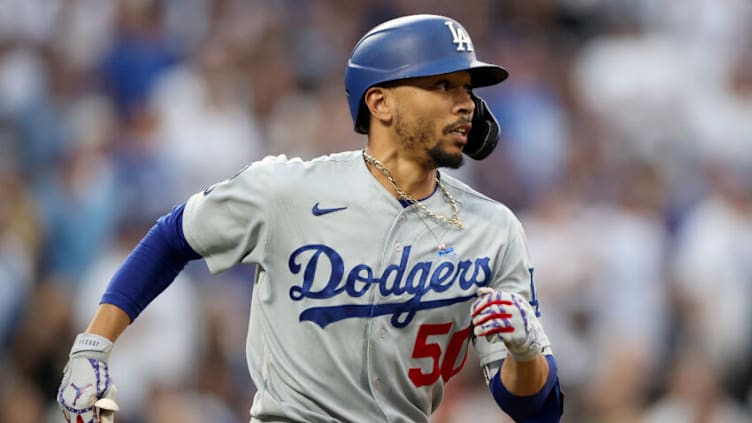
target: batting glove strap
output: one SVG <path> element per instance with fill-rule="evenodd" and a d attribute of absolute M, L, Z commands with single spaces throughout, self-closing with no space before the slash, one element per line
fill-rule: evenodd
<path fill-rule="evenodd" d="M 539 334 L 543 331 L 532 308 L 523 296 L 518 294 L 486 289 L 479 292 L 480 298 L 473 304 L 471 314 L 475 336 L 485 336 L 489 342 L 503 342 L 510 357 L 517 361 L 529 361 L 536 357 L 542 350 Z"/>
<path fill-rule="evenodd" d="M 88 333 L 81 333 L 76 337 L 70 352 L 70 358 L 80 355 L 104 361 L 108 360 L 113 344 L 109 339 L 99 335 Z"/>

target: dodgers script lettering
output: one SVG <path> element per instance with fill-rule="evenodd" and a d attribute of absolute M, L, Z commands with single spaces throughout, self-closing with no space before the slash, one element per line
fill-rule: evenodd
<path fill-rule="evenodd" d="M 449 261 L 422 261 L 414 263 L 409 267 L 411 246 L 404 246 L 399 263 L 387 265 L 381 275 L 376 275 L 373 269 L 366 264 L 357 264 L 348 270 L 341 255 L 334 248 L 321 244 L 313 244 L 300 247 L 291 253 L 288 264 L 290 271 L 296 275 L 302 273 L 302 282 L 290 288 L 289 297 L 296 302 L 305 299 L 326 299 L 341 295 L 356 298 L 363 296 L 371 289 L 378 289 L 381 296 L 385 298 L 410 294 L 410 299 L 398 303 L 372 304 L 351 304 L 323 307 L 314 307 L 304 310 L 299 317 L 300 321 L 311 321 L 323 328 L 329 324 L 343 319 L 384 315 L 392 315 L 391 324 L 398 328 L 404 327 L 411 322 L 417 311 L 445 306 L 466 301 L 476 296 L 472 286 L 485 287 L 491 279 L 490 259 L 486 257 L 460 261 L 456 263 Z M 423 300 L 424 295 L 431 292 L 441 293 L 456 285 L 464 291 L 470 291 L 465 295 L 434 300 Z"/>

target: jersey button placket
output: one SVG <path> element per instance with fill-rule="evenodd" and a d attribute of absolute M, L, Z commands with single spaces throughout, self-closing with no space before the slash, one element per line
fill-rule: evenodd
<path fill-rule="evenodd" d="M 391 366 L 385 367 L 385 361 L 393 360 L 394 347 L 388 343 L 393 340 L 394 334 L 391 330 L 391 323 L 392 315 L 388 313 L 378 316 L 374 316 L 370 321 L 368 332 L 369 341 L 368 346 L 367 374 L 368 382 L 372 393 L 378 405 L 386 414 L 390 407 L 387 397 L 391 389 L 390 384 L 384 384 L 385 377 L 390 377 L 388 371 Z M 404 227 L 400 224 L 400 216 L 395 216 L 390 229 L 383 243 L 383 256 L 380 261 L 380 268 L 374 272 L 379 277 L 383 276 L 385 271 L 390 265 L 399 266 L 405 249 Z M 373 305 L 386 304 L 395 300 L 394 284 L 396 275 L 392 271 L 388 283 L 378 283 L 373 288 Z"/>

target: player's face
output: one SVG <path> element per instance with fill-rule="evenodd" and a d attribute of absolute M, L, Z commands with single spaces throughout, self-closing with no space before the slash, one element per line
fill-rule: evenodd
<path fill-rule="evenodd" d="M 429 77 L 415 78 L 404 81 L 393 90 L 397 99 L 394 117 L 394 131 L 405 151 L 430 168 L 441 167 L 459 168 L 463 160 L 462 152 L 466 143 L 474 108 L 474 104 L 469 94 L 471 84 L 469 72 L 463 71 Z"/>

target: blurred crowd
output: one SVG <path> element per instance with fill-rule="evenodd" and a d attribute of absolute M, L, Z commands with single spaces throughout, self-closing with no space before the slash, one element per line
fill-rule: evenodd
<path fill-rule="evenodd" d="M 310 158 L 330 152 L 363 148 L 365 137 L 353 133 L 344 91 L 344 66 L 354 43 L 373 25 L 398 15 L 429 12 L 453 16 L 469 30 L 480 59 L 505 65 L 512 76 L 501 85 L 478 90 L 499 118 L 503 139 L 493 156 L 455 171 L 470 185 L 511 207 L 522 220 L 528 234 L 544 321 L 558 359 L 566 401 L 564 423 L 731 423 L 752 421 L 752 5 L 746 0 L 349 0 L 0 0 L 0 401 L 0 422 L 60 422 L 63 418 L 53 401 L 74 335 L 85 328 L 112 273 L 157 218 L 196 192 L 235 173 L 245 164 L 271 153 Z M 243 266 L 213 277 L 202 262 L 195 262 L 150 306 L 121 338 L 110 360 L 121 406 L 118 422 L 247 422 L 254 389 L 246 370 L 244 344 L 254 268 Z M 464 371 L 448 385 L 445 400 L 431 422 L 503 421 L 471 356 Z"/>

